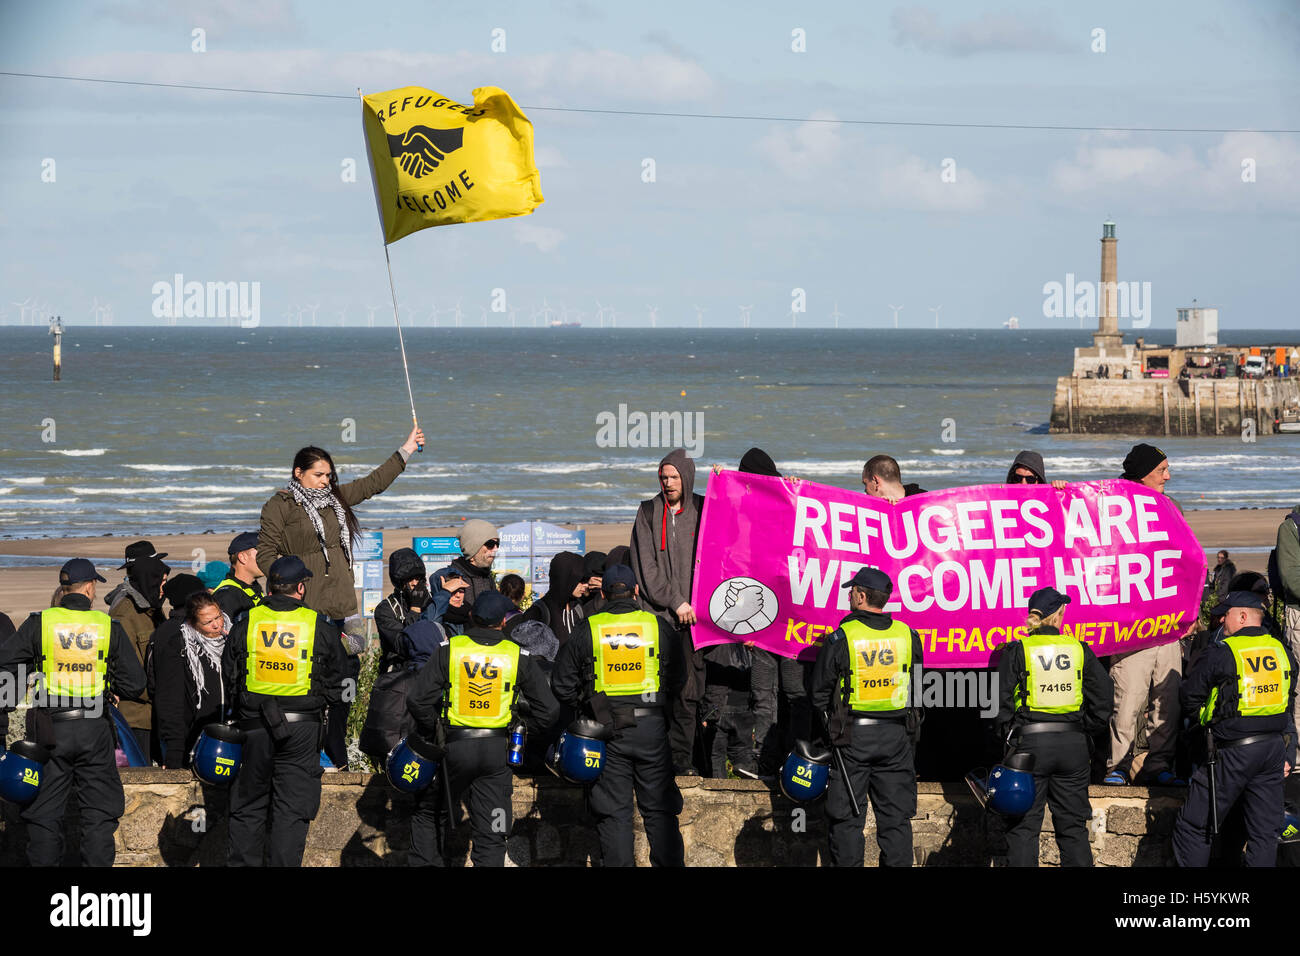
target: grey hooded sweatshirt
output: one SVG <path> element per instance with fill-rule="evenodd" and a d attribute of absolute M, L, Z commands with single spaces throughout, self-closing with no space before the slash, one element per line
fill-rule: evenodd
<path fill-rule="evenodd" d="M 659 468 L 672 464 L 682 477 L 682 496 L 677 512 L 668 506 L 663 492 L 641 503 L 634 525 L 631 541 L 631 558 L 643 601 L 653 610 L 671 623 L 676 623 L 675 611 L 681 604 L 690 602 L 696 540 L 704 502 L 703 496 L 694 493 L 695 463 L 681 448 L 672 451 L 661 460 Z"/>

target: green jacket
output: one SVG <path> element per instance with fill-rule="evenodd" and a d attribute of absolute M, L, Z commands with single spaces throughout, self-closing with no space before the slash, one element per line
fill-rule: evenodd
<path fill-rule="evenodd" d="M 1278 570 L 1286 591 L 1285 600 L 1288 605 L 1300 605 L 1300 529 L 1295 521 L 1284 519 L 1279 526 L 1276 545 Z M 1300 504 L 1293 509 L 1293 513 L 1300 517 Z"/>
<path fill-rule="evenodd" d="M 258 566 L 268 577 L 271 564 L 282 555 L 297 555 L 314 575 L 307 581 L 303 604 L 331 619 L 342 619 L 358 613 L 353 574 L 341 549 L 338 519 L 331 507 L 319 511 L 329 551 L 329 571 L 313 526 L 303 507 L 298 505 L 287 490 L 280 490 L 262 508 L 257 555 Z M 406 466 L 406 458 L 400 449 L 366 477 L 338 486 L 340 498 L 352 507 L 386 490 Z"/>
<path fill-rule="evenodd" d="M 135 652 L 137 663 L 143 668 L 150 638 L 162 618 L 160 613 L 140 610 L 130 596 L 123 594 L 114 602 L 109 611 L 110 617 L 120 623 L 128 639 L 128 646 Z M 138 702 L 123 699 L 119 703 L 119 710 L 131 728 L 151 729 L 152 708 L 147 695 L 142 693 Z"/>

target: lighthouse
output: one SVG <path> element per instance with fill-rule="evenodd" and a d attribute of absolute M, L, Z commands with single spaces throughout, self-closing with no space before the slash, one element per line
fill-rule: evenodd
<path fill-rule="evenodd" d="M 1118 293 L 1116 224 L 1112 221 L 1106 221 L 1103 225 L 1103 235 L 1101 239 L 1101 270 L 1098 294 L 1099 313 L 1097 330 L 1092 337 L 1095 348 L 1119 348 L 1123 343 L 1123 337 L 1118 328 Z"/>

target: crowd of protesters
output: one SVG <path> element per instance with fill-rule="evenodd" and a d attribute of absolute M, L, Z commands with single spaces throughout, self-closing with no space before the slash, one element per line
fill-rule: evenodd
<path fill-rule="evenodd" d="M 825 716 L 812 706 L 812 665 L 739 642 L 695 650 L 690 633 L 698 611 L 691 583 L 705 497 L 696 492 L 696 463 L 678 448 L 658 463 L 658 491 L 639 506 L 628 546 L 602 552 L 556 554 L 550 561 L 548 591 L 530 601 L 529 585 L 515 573 L 499 576 L 492 570 L 500 545 L 498 529 L 486 519 L 470 519 L 459 529 L 459 557 L 429 574 L 422 559 L 409 547 L 394 551 L 387 562 L 392 590 L 374 609 L 379 660 L 359 749 L 379 762 L 414 726 L 406 701 L 415 676 L 443 643 L 474 625 L 473 607 L 490 590 L 507 599 L 501 630 L 549 674 L 562 649 L 606 603 L 600 584 L 613 566 L 629 567 L 636 583 L 635 605 L 666 622 L 685 677 L 666 714 L 674 774 L 772 779 L 795 743 L 825 735 Z M 384 490 L 396 479 L 423 436 L 417 428 L 398 451 L 367 477 L 341 485 L 328 451 L 309 446 L 294 457 L 290 484 L 266 502 L 259 531 L 240 534 L 229 543 L 229 564 L 212 562 L 198 575 L 174 574 L 149 541 L 134 542 L 125 551 L 125 580 L 103 598 L 147 676 L 147 692 L 119 702 L 121 713 L 147 758 L 169 768 L 182 768 L 201 727 L 229 714 L 232 706 L 221 676 L 225 640 L 233 625 L 264 600 L 259 582 L 278 558 L 295 554 L 310 572 L 301 601 L 340 630 L 346 654 L 345 678 L 356 681 L 367 644 L 358 627 L 351 549 L 360 527 L 352 507 Z M 1212 619 L 1182 640 L 1101 659 L 1114 692 L 1108 724 L 1094 729 L 1093 783 L 1182 786 L 1203 757 L 1197 750 L 1196 717 L 1180 699 L 1183 675 L 1223 639 L 1219 620 Z M 1300 653 L 1300 510 L 1299 505 L 1282 524 L 1270 576 L 1237 572 L 1226 551 L 1220 551 L 1206 588 L 1219 604 L 1245 591 L 1260 596 L 1263 628 Z M 953 780 L 974 765 L 995 763 L 1002 751 L 995 724 L 972 710 L 931 711 L 911 731 L 919 777 Z M 892 504 L 925 490 L 905 480 L 896 461 L 885 454 L 868 458 L 860 475 L 864 492 Z M 1163 494 L 1171 475 L 1169 459 L 1156 447 L 1139 443 L 1124 458 L 1121 476 Z M 322 750 L 330 765 L 348 767 L 348 702 L 342 697 L 328 701 Z M 1007 484 L 1049 484 L 1043 457 L 1024 450 L 1011 461 Z M 548 733 L 530 741 L 525 765 L 539 769 L 547 746 L 575 716 L 571 707 L 562 706 Z M 754 447 L 739 460 L 740 472 L 781 477 L 772 456 Z"/>

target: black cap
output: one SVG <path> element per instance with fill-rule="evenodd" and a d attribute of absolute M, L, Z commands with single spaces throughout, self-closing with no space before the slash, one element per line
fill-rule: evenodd
<path fill-rule="evenodd" d="M 285 555 L 275 560 L 270 567 L 268 577 L 268 585 L 272 587 L 279 585 L 294 584 L 312 577 L 312 573 L 297 555 Z"/>
<path fill-rule="evenodd" d="M 129 567 L 136 559 L 150 557 L 165 558 L 168 554 L 156 552 L 152 543 L 146 540 L 141 540 L 126 547 L 124 556 L 125 560 L 123 565 L 119 566 L 119 570 Z"/>
<path fill-rule="evenodd" d="M 513 602 L 497 590 L 488 590 L 481 593 L 474 602 L 471 612 L 473 617 L 490 626 L 500 623 L 508 613 L 517 609 Z"/>
<path fill-rule="evenodd" d="M 1212 617 L 1220 617 L 1227 614 L 1232 608 L 1247 608 L 1265 611 L 1265 605 L 1260 595 L 1252 591 L 1235 591 L 1229 593 L 1223 601 L 1217 605 L 1209 612 Z"/>
<path fill-rule="evenodd" d="M 169 578 L 163 585 L 163 594 L 174 609 L 183 607 L 192 594 L 208 590 L 201 580 L 193 574 L 182 573 Z"/>
<path fill-rule="evenodd" d="M 1070 597 L 1050 587 L 1045 587 L 1037 590 L 1030 596 L 1028 607 L 1030 611 L 1035 611 L 1043 618 L 1049 617 L 1062 607 L 1073 602 Z"/>
<path fill-rule="evenodd" d="M 257 548 L 259 536 L 257 532 L 245 532 L 236 536 L 231 542 L 228 549 L 228 555 L 236 555 L 244 551 Z"/>
<path fill-rule="evenodd" d="M 59 579 L 61 585 L 72 585 L 94 580 L 106 583 L 106 579 L 99 575 L 91 561 L 83 558 L 75 558 L 66 562 L 60 570 Z"/>
<path fill-rule="evenodd" d="M 630 591 L 636 587 L 636 575 L 631 567 L 621 564 L 614 564 L 607 567 L 602 577 L 601 589 L 606 593 L 622 588 Z"/>
<path fill-rule="evenodd" d="M 893 593 L 893 583 L 887 574 L 879 569 L 863 567 L 851 579 L 843 584 L 841 588 L 857 587 L 879 591 L 888 595 Z"/>
<path fill-rule="evenodd" d="M 1143 442 L 1133 446 L 1123 462 L 1123 473 L 1120 477 L 1131 480 L 1139 481 L 1157 468 L 1163 462 L 1167 459 L 1167 455 L 1155 446 Z"/>

